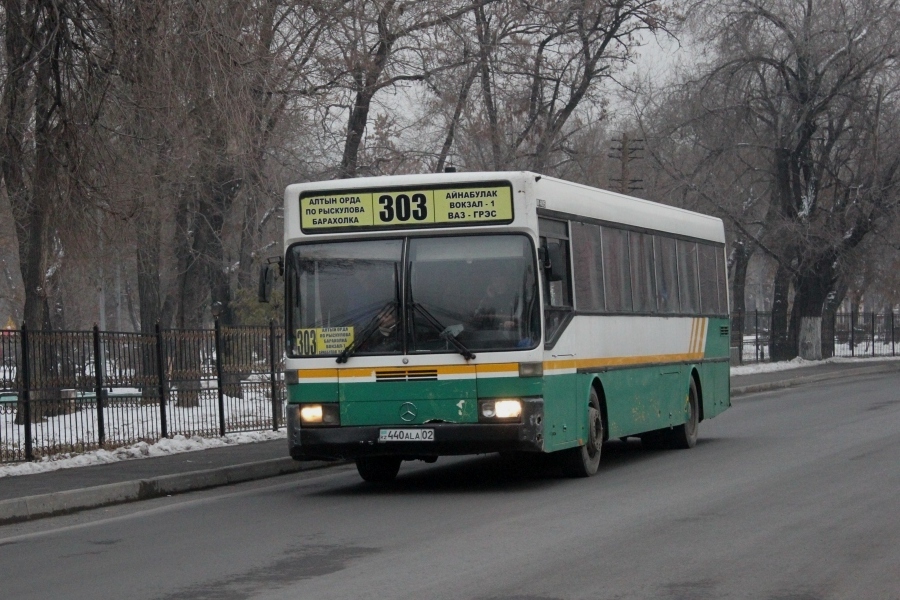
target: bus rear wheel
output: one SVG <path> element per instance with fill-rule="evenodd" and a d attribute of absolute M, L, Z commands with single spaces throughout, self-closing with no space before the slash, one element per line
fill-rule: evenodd
<path fill-rule="evenodd" d="M 668 431 L 667 440 L 669 447 L 675 449 L 689 449 L 695 447 L 698 438 L 699 418 L 699 407 L 698 396 L 695 379 L 691 376 L 688 394 L 686 399 L 684 408 L 685 414 L 685 422 L 681 425 L 675 427 Z"/>
<path fill-rule="evenodd" d="M 604 429 L 599 399 L 596 391 L 593 387 L 590 393 L 588 405 L 588 438 L 585 444 L 581 446 L 560 451 L 560 465 L 565 475 L 573 477 L 588 477 L 597 473 L 599 466 L 604 435 Z"/>
<path fill-rule="evenodd" d="M 652 431 L 640 435 L 644 447 L 649 450 L 676 449 L 689 449 L 694 447 L 697 441 L 699 425 L 699 403 L 695 379 L 691 376 L 688 393 L 685 399 L 684 412 L 685 421 L 680 425 L 670 428 Z"/>
<path fill-rule="evenodd" d="M 360 476 L 364 481 L 372 483 L 388 483 L 394 480 L 398 473 L 402 459 L 390 456 L 369 456 L 357 458 L 355 462 Z"/>

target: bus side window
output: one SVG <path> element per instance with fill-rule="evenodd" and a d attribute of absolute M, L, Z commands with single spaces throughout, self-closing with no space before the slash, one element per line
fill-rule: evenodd
<path fill-rule="evenodd" d="M 543 242 L 549 267 L 545 272 L 546 276 L 546 295 L 547 305 L 551 307 L 571 307 L 569 288 L 568 266 L 569 264 L 566 240 L 560 240 L 543 238 Z"/>
<path fill-rule="evenodd" d="M 545 328 L 545 342 L 552 344 L 556 336 L 561 333 L 562 327 L 572 313 L 571 266 L 569 251 L 568 226 L 567 222 L 548 219 L 539 219 L 539 229 L 542 264 Z"/>

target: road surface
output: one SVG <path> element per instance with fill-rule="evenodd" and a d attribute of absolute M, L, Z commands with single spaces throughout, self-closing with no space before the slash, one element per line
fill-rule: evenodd
<path fill-rule="evenodd" d="M 733 409 L 701 425 L 699 443 L 693 450 L 648 452 L 635 440 L 606 444 L 600 473 L 591 479 L 564 479 L 546 465 L 526 469 L 495 456 L 441 459 L 435 464 L 405 463 L 394 486 L 376 487 L 361 483 L 353 467 L 345 466 L 0 528 L 0 595 L 12 599 L 234 600 L 251 599 L 469 599 L 478 600 L 629 599 L 900 600 L 900 376 L 857 378 L 735 398 Z"/>

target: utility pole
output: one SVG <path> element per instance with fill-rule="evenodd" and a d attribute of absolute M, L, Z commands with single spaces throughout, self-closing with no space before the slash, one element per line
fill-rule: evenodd
<path fill-rule="evenodd" d="M 609 187 L 616 187 L 618 192 L 625 194 L 644 189 L 642 185 L 643 179 L 639 178 L 633 178 L 631 175 L 630 163 L 635 160 L 641 160 L 644 148 L 643 144 L 644 140 L 639 138 L 631 139 L 627 133 L 623 133 L 620 140 L 613 140 L 609 157 L 620 161 L 620 177 L 616 178 L 610 178 L 609 181 L 619 185 Z"/>

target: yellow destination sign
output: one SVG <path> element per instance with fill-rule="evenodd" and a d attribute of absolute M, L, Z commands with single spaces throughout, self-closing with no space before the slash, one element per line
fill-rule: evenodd
<path fill-rule="evenodd" d="M 396 191 L 353 192 L 325 195 L 308 195 L 300 198 L 301 228 L 305 231 L 341 229 L 346 228 L 404 228 L 439 224 L 458 225 L 485 223 L 508 222 L 513 219 L 512 196 L 510 186 L 494 186 L 440 189 L 429 189 Z"/>
<path fill-rule="evenodd" d="M 354 327 L 333 327 L 331 328 L 300 328 L 295 331 L 295 343 L 298 353 L 304 355 L 331 354 L 338 354 L 354 341 Z"/>

